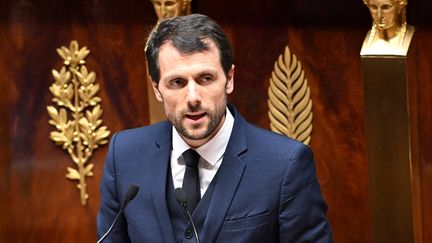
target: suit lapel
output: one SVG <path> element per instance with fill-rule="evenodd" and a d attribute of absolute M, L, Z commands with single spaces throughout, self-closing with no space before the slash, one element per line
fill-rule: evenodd
<path fill-rule="evenodd" d="M 241 179 L 245 166 L 244 162 L 234 156 L 226 154 L 222 164 L 219 169 L 211 203 L 210 204 L 205 222 L 201 234 L 202 242 L 214 242 L 226 215 Z"/>
<path fill-rule="evenodd" d="M 162 130 L 155 143 L 156 148 L 154 153 L 148 157 L 148 158 L 154 166 L 153 165 L 152 170 L 150 173 L 151 193 L 152 191 L 153 206 L 155 210 L 160 228 L 163 234 L 163 238 L 165 242 L 175 242 L 172 226 L 166 201 L 166 192 L 167 174 L 168 170 L 171 151 L 171 127 L 168 122 L 167 125 Z"/>
<path fill-rule="evenodd" d="M 240 156 L 247 150 L 246 135 L 246 122 L 242 116 L 232 107 L 229 107 L 232 111 L 235 117 L 234 126 L 221 166 L 219 169 L 215 178 L 216 182 L 212 198 L 202 232 L 199 234 L 202 238 L 202 242 L 215 242 L 226 215 L 236 192 L 246 166 L 246 165 Z"/>

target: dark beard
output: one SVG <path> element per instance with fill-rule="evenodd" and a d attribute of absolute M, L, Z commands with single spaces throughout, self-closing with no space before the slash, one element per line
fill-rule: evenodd
<path fill-rule="evenodd" d="M 168 118 L 172 123 L 175 128 L 178 132 L 180 134 L 184 137 L 188 139 L 195 140 L 200 140 L 206 138 L 212 134 L 216 128 L 220 123 L 222 119 L 225 115 L 226 109 L 226 102 L 223 103 L 225 104 L 217 109 L 216 109 L 214 113 L 210 114 L 210 117 L 209 122 L 204 133 L 202 134 L 194 135 L 188 132 L 188 131 L 181 123 L 181 118 L 175 117 L 171 115 L 167 115 Z"/>

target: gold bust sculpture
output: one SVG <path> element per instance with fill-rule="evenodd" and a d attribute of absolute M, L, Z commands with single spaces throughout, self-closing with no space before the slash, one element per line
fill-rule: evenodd
<path fill-rule="evenodd" d="M 189 15 L 191 14 L 191 1 L 193 0 L 149 0 L 151 1 L 153 5 L 158 18 L 157 24 L 155 25 L 153 29 L 150 33 L 148 40 L 153 32 L 157 27 L 160 21 L 164 19 L 169 18 L 180 16 Z M 147 49 L 147 44 L 146 42 L 145 49 Z"/>
<path fill-rule="evenodd" d="M 414 30 L 412 26 L 407 25 L 406 20 L 406 10 L 407 0 L 363 0 L 364 4 L 368 7 L 373 21 L 372 29 L 369 31 L 363 44 L 362 54 L 395 55 L 403 55 L 407 53 L 408 49 Z"/>
<path fill-rule="evenodd" d="M 174 17 L 180 16 L 187 15 L 191 14 L 191 0 L 150 0 L 153 4 L 156 13 L 158 17 L 158 22 L 159 22 L 164 19 Z"/>

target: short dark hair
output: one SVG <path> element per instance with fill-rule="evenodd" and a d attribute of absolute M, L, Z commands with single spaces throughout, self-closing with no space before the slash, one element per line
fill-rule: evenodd
<path fill-rule="evenodd" d="M 160 47 L 164 44 L 170 41 L 176 49 L 183 53 L 192 54 L 205 51 L 209 49 L 209 46 L 207 40 L 209 39 L 214 42 L 219 52 L 221 64 L 227 78 L 233 62 L 232 47 L 226 35 L 221 26 L 216 23 L 213 19 L 201 14 L 191 14 L 193 15 L 182 16 L 166 19 L 160 22 L 155 31 L 151 34 L 147 43 L 146 51 L 146 55 L 149 73 L 153 81 L 158 83 L 160 78 L 160 72 L 158 58 Z"/>

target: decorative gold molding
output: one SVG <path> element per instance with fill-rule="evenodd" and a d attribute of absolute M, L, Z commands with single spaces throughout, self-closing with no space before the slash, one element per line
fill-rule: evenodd
<path fill-rule="evenodd" d="M 77 168 L 67 167 L 67 172 L 66 177 L 71 180 L 78 180 L 77 188 L 80 190 L 81 204 L 85 206 L 89 196 L 86 189 L 86 176 L 93 176 L 92 170 L 94 165 L 88 162 L 92 155 L 94 150 L 99 146 L 107 143 L 107 138 L 110 133 L 106 126 L 99 126 L 103 123 L 100 118 L 102 114 L 102 110 L 100 106 L 101 99 L 96 95 L 100 88 L 99 84 L 95 83 L 96 76 L 94 72 L 89 73 L 85 65 L 85 59 L 90 52 L 86 47 L 79 49 L 77 41 L 71 41 L 69 49 L 63 46 L 56 51 L 64 61 L 64 65 L 59 72 L 53 69 L 52 72 L 55 82 L 48 88 L 55 98 L 51 99 L 59 107 L 47 106 L 47 111 L 51 118 L 48 123 L 55 127 L 57 131 L 51 131 L 50 135 L 50 139 L 67 151 L 75 164 Z"/>
<path fill-rule="evenodd" d="M 272 131 L 279 133 L 300 141 L 305 144 L 309 144 L 311 138 L 313 113 L 312 112 L 312 101 L 310 95 L 310 90 L 300 63 L 297 59 L 295 55 L 292 55 L 287 45 L 283 55 L 281 54 L 274 66 L 274 70 L 270 79 L 270 84 L 268 92 L 269 97 L 268 101 L 269 109 L 270 127 Z"/>

